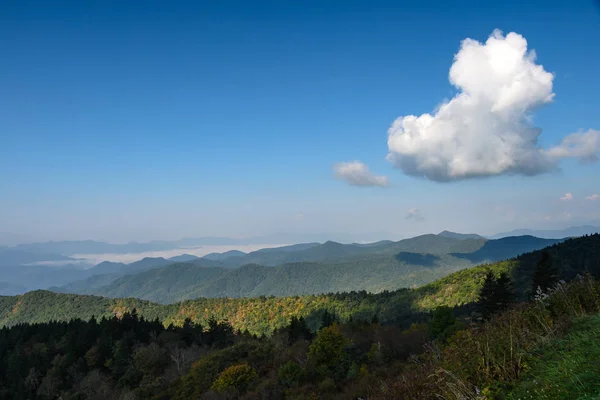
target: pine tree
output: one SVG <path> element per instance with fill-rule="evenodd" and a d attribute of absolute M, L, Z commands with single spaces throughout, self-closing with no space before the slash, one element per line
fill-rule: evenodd
<path fill-rule="evenodd" d="M 532 278 L 532 293 L 535 294 L 539 287 L 542 291 L 546 291 L 554 286 L 559 281 L 559 274 L 558 269 L 551 255 L 548 251 L 543 251 L 540 260 L 536 263 Z"/>
<path fill-rule="evenodd" d="M 484 283 L 479 294 L 479 299 L 475 309 L 482 315 L 484 319 L 488 319 L 492 315 L 506 309 L 510 303 L 514 301 L 514 294 L 512 280 L 506 272 L 501 273 L 497 279 L 494 275 L 490 270 L 485 277 Z"/>
<path fill-rule="evenodd" d="M 296 318 L 295 316 L 291 318 L 290 324 L 288 328 L 288 340 L 290 344 L 298 340 L 309 340 L 312 338 L 312 334 L 305 321 L 303 317 Z"/>
<path fill-rule="evenodd" d="M 321 329 L 328 327 L 332 325 L 336 322 L 337 322 L 337 319 L 335 315 L 326 310 L 325 310 L 322 316 L 321 325 Z"/>
<path fill-rule="evenodd" d="M 131 349 L 127 345 L 124 340 L 119 340 L 116 344 L 113 350 L 112 358 L 108 360 L 105 366 L 109 368 L 112 373 L 115 377 L 119 377 L 124 374 L 130 363 L 131 355 Z"/>
<path fill-rule="evenodd" d="M 495 277 L 492 271 L 488 271 L 485 276 L 484 281 L 479 293 L 479 298 L 476 307 L 477 312 L 483 316 L 484 318 L 488 318 L 493 312 L 493 300 L 495 284 Z"/>
<path fill-rule="evenodd" d="M 496 306 L 496 312 L 498 312 L 506 309 L 510 304 L 514 302 L 514 292 L 512 280 L 507 272 L 502 272 L 496 280 L 494 296 L 494 302 Z"/>

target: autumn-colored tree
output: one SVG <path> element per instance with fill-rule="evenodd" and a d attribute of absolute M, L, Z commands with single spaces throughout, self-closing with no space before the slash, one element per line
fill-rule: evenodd
<path fill-rule="evenodd" d="M 258 376 L 254 368 L 253 368 L 246 363 L 232 366 L 222 371 L 212 385 L 211 389 L 220 392 L 234 391 L 238 393 L 244 393 L 248 388 L 252 382 L 256 380 Z"/>

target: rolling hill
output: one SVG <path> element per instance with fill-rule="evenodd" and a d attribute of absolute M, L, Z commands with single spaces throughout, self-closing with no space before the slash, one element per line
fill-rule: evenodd
<path fill-rule="evenodd" d="M 465 240 L 431 234 L 427 234 L 396 242 L 383 241 L 367 244 L 344 244 L 332 241 L 328 241 L 322 244 L 316 243 L 299 244 L 277 248 L 268 248 L 255 251 L 239 257 L 231 257 L 223 260 L 224 264 L 231 266 L 241 266 L 249 264 L 256 264 L 266 266 L 275 266 L 292 263 L 311 262 L 326 262 L 342 260 L 357 256 L 376 255 L 387 255 L 391 256 L 402 251 L 419 253 L 446 254 L 453 252 L 461 253 L 475 251 L 485 243 L 487 239 L 471 239 Z"/>
<path fill-rule="evenodd" d="M 209 253 L 201 258 L 216 261 L 221 261 L 234 257 L 242 257 L 246 255 L 247 253 L 237 250 L 231 250 L 226 252 L 220 253 Z M 184 261 L 182 260 L 177 260 L 180 261 Z"/>
<path fill-rule="evenodd" d="M 445 230 L 441 232 L 437 235 L 439 236 L 458 239 L 485 239 L 484 237 L 477 234 L 465 234 L 453 232 Z"/>
<path fill-rule="evenodd" d="M 256 333 L 268 333 L 286 324 L 293 315 L 306 317 L 309 322 L 314 323 L 325 309 L 344 319 L 352 317 L 356 320 L 369 320 L 376 314 L 381 322 L 400 321 L 410 315 L 413 320 L 416 314 L 426 312 L 441 305 L 454 306 L 465 306 L 474 302 L 487 271 L 511 271 L 519 296 L 526 296 L 534 266 L 541 257 L 541 250 L 524 254 L 512 260 L 462 270 L 415 289 L 401 289 L 372 295 L 363 291 L 337 294 L 282 297 L 226 298 L 202 298 L 164 305 L 136 299 L 112 299 L 103 297 L 55 293 L 44 291 L 36 291 L 17 296 L 0 296 L 0 325 L 12 325 L 22 322 L 40 322 L 52 320 L 65 320 L 76 317 L 86 319 L 93 315 L 97 317 L 115 315 L 136 308 L 140 314 L 148 318 L 160 318 L 166 324 L 181 324 L 187 316 L 205 325 L 210 317 L 230 321 L 234 327 Z M 571 239 L 542 250 L 549 253 L 565 278 L 570 279 L 578 274 L 589 273 L 600 276 L 600 234 L 586 237 Z"/>
<path fill-rule="evenodd" d="M 57 291 L 113 297 L 134 297 L 164 303 L 200 297 L 242 297 L 303 295 L 365 290 L 374 293 L 406 287 L 420 286 L 459 270 L 483 262 L 491 262 L 509 258 L 556 243 L 558 241 L 526 237 L 507 238 L 494 241 L 449 238 L 433 235 L 426 235 L 412 239 L 396 242 L 382 242 L 370 246 L 348 245 L 330 242 L 291 252 L 272 249 L 268 252 L 258 252 L 257 258 L 265 256 L 270 259 L 301 260 L 276 266 L 267 266 L 256 263 L 249 263 L 237 268 L 226 268 L 227 259 L 220 264 L 202 259 L 186 264 L 175 264 L 149 270 L 139 274 L 128 274 L 100 287 L 94 279 L 88 287 L 84 284 L 70 285 Z M 426 248 L 439 254 L 411 252 L 407 250 L 422 250 Z M 443 254 L 453 250 L 463 251 L 459 253 Z M 250 259 L 255 259 L 255 253 L 249 253 Z"/>
<path fill-rule="evenodd" d="M 199 259 L 199 257 L 189 254 L 183 254 L 181 255 L 169 258 L 169 261 L 174 262 L 188 262 L 193 261 Z"/>

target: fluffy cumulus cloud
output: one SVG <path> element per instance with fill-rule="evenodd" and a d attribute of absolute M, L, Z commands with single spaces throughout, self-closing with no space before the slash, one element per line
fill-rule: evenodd
<path fill-rule="evenodd" d="M 560 196 L 560 200 L 565 201 L 569 201 L 573 199 L 573 197 L 572 193 L 565 193 L 561 198 Z"/>
<path fill-rule="evenodd" d="M 419 209 L 415 208 L 409 208 L 406 214 L 405 219 L 410 220 L 423 221 L 424 219 Z"/>
<path fill-rule="evenodd" d="M 589 196 L 586 196 L 585 198 L 586 200 L 593 201 L 600 200 L 600 195 L 598 194 L 593 194 Z"/>
<path fill-rule="evenodd" d="M 388 178 L 384 176 L 380 176 L 374 175 L 364 163 L 357 161 L 350 162 L 343 162 L 335 164 L 333 168 L 335 175 L 338 179 L 342 180 L 351 185 L 356 186 L 371 186 L 384 187 L 388 186 Z"/>
<path fill-rule="evenodd" d="M 534 110 L 553 101 L 553 74 L 546 71 L 542 65 L 536 64 L 535 51 L 528 51 L 526 38 L 516 33 L 510 33 L 505 36 L 496 29 L 484 44 L 470 38 L 463 41 L 449 72 L 449 80 L 458 90 L 458 94 L 450 100 L 444 103 L 432 114 L 402 116 L 395 120 L 388 132 L 388 160 L 407 174 L 441 182 L 506 174 L 536 175 L 556 169 L 562 159 L 575 158 L 585 161 L 595 161 L 600 147 L 600 131 L 592 130 L 568 135 L 555 147 L 543 148 L 537 143 L 542 130 L 531 125 L 531 115 Z"/>

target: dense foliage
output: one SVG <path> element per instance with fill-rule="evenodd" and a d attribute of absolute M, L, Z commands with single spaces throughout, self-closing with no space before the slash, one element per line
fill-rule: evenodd
<path fill-rule="evenodd" d="M 556 393 L 592 393 L 600 382 L 600 377 L 585 370 L 581 346 L 594 340 L 594 330 L 582 337 L 580 319 L 600 312 L 600 283 L 584 273 L 597 274 L 600 270 L 600 234 L 567 241 L 547 249 L 563 280 L 531 296 L 534 275 L 543 276 L 535 270 L 546 257 L 542 252 L 529 253 L 511 261 L 464 270 L 416 290 L 403 290 L 372 295 L 364 292 L 300 297 L 249 299 L 205 299 L 164 306 L 134 299 L 119 300 L 36 291 L 33 295 L 1 298 L 2 319 L 6 326 L 0 330 L 0 398 L 15 399 L 334 399 L 391 399 L 408 398 L 431 399 L 472 399 L 517 398 L 531 388 L 530 382 L 537 378 Z M 560 359 L 539 360 L 545 346 L 554 346 L 578 375 L 579 383 L 552 369 Z M 561 346 L 560 338 L 577 341 L 579 347 Z M 246 332 L 245 325 L 269 336 L 258 337 Z M 30 322 L 51 321 L 37 324 L 22 323 L 26 317 Z M 553 382 L 550 373 L 561 379 Z M 531 300 L 516 304 L 517 299 Z M 574 322 L 576 331 L 569 331 Z"/>
<path fill-rule="evenodd" d="M 464 269 L 416 289 L 402 289 L 374 294 L 363 291 L 306 296 L 239 298 L 203 298 L 165 305 L 161 305 L 137 299 L 110 299 L 91 296 L 60 294 L 43 291 L 35 291 L 20 296 L 0 297 L 0 325 L 12 325 L 22 322 L 42 322 L 74 318 L 89 319 L 92 315 L 109 317 L 136 308 L 141 315 L 148 319 L 158 318 L 166 324 L 181 325 L 186 318 L 205 326 L 212 316 L 219 321 L 228 320 L 234 328 L 260 335 L 269 334 L 289 323 L 291 316 L 304 317 L 312 330 L 318 327 L 323 311 L 329 311 L 345 321 L 351 318 L 355 320 L 370 321 L 376 316 L 381 323 L 394 323 L 404 327 L 423 320 L 425 314 L 439 306 L 462 307 L 467 311 L 476 300 L 487 273 L 491 271 L 498 276 L 503 272 L 509 273 L 514 283 L 515 292 L 521 300 L 531 297 L 532 275 L 543 253 L 537 251 L 523 255 L 513 260 Z M 600 234 L 569 240 L 544 249 L 551 256 L 559 273 L 569 280 L 579 273 L 600 274 Z"/>

